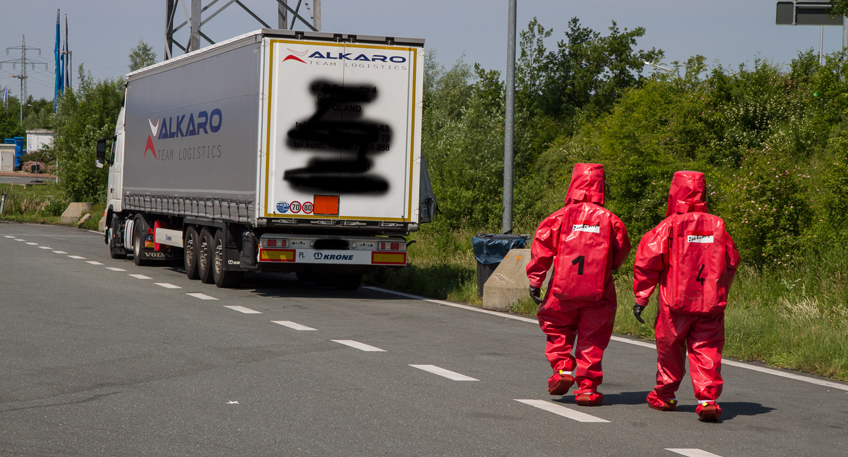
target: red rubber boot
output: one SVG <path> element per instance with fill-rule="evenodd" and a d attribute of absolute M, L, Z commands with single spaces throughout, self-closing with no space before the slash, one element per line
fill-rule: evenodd
<path fill-rule="evenodd" d="M 548 390 L 551 395 L 565 395 L 574 383 L 574 379 L 571 371 L 558 370 L 560 371 L 550 377 L 548 383 Z"/>
<path fill-rule="evenodd" d="M 696 409 L 696 412 L 699 416 L 699 420 L 706 422 L 713 422 L 718 421 L 721 414 L 721 409 L 719 405 L 713 401 L 704 401 L 700 403 Z"/>
<path fill-rule="evenodd" d="M 660 411 L 675 411 L 677 403 L 675 398 L 667 399 L 662 398 L 655 392 L 657 391 L 652 391 L 647 397 L 647 402 L 650 408 Z"/>

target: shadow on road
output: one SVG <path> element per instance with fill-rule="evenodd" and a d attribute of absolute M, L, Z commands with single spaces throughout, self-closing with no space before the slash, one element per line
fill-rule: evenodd
<path fill-rule="evenodd" d="M 746 402 L 724 402 L 719 399 L 719 404 L 722 410 L 721 421 L 731 420 L 738 416 L 754 416 L 769 413 L 775 409 L 758 403 Z M 698 404 L 691 405 L 680 405 L 676 411 L 681 411 L 695 413 Z"/>

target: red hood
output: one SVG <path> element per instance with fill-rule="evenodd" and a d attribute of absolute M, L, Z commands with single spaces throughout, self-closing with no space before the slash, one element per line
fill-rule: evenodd
<path fill-rule="evenodd" d="M 679 171 L 674 174 L 670 187 L 666 217 L 676 213 L 703 212 L 707 212 L 706 191 L 706 186 L 704 174 L 699 172 L 689 171 Z"/>
<path fill-rule="evenodd" d="M 603 206 L 605 195 L 605 181 L 603 165 L 597 164 L 591 164 L 577 163 L 574 167 L 572 177 L 566 197 L 565 201 L 565 205 L 582 202 L 590 202 Z"/>

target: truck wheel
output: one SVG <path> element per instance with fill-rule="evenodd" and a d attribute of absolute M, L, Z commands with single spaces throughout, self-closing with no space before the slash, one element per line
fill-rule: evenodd
<path fill-rule="evenodd" d="M 358 289 L 361 283 L 363 274 L 359 273 L 347 273 L 335 275 L 332 281 L 333 285 L 336 289 L 343 290 L 354 290 Z"/>
<path fill-rule="evenodd" d="M 120 231 L 120 217 L 114 214 L 112 217 L 110 226 L 107 232 L 110 250 L 110 257 L 113 259 L 126 259 L 127 254 L 123 247 L 119 246 L 118 243 Z"/>
<path fill-rule="evenodd" d="M 214 238 L 207 227 L 205 227 L 201 230 L 199 239 L 200 243 L 198 246 L 197 255 L 197 260 L 199 279 L 204 283 L 209 284 L 215 282 L 212 274 L 213 266 L 212 266 L 214 251 L 213 252 Z"/>
<path fill-rule="evenodd" d="M 199 279 L 198 264 L 198 251 L 200 242 L 198 233 L 194 226 L 189 226 L 186 232 L 184 243 L 183 255 L 184 259 L 184 268 L 188 279 L 194 280 Z"/>
<path fill-rule="evenodd" d="M 142 217 L 136 217 L 134 225 L 133 236 L 133 252 L 135 265 L 140 266 L 146 266 L 150 264 L 150 261 L 142 258 L 142 251 L 144 244 L 144 238 L 148 228 L 146 223 Z"/>
<path fill-rule="evenodd" d="M 243 272 L 225 270 L 224 259 L 224 249 L 225 251 L 223 230 L 218 229 L 215 234 L 213 242 L 213 250 L 212 273 L 214 281 L 217 287 L 222 288 L 228 288 L 237 287 L 240 283 L 243 276 Z"/>

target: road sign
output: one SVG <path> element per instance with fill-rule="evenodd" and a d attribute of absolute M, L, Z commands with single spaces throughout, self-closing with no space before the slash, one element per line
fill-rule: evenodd
<path fill-rule="evenodd" d="M 843 21 L 842 16 L 830 17 L 829 10 L 831 5 L 829 0 L 816 1 L 807 0 L 803 1 L 778 1 L 776 9 L 776 25 L 801 25 L 824 26 L 843 26 Z"/>

